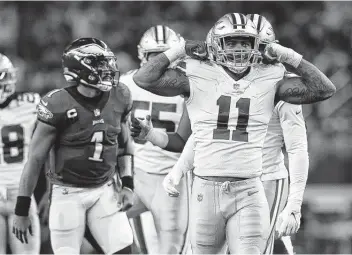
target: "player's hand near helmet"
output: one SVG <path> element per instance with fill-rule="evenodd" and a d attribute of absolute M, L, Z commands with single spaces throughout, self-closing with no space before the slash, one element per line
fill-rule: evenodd
<path fill-rule="evenodd" d="M 205 42 L 204 41 L 186 40 L 182 37 L 180 37 L 179 43 L 173 46 L 173 47 L 166 51 L 164 53 L 171 63 L 172 63 L 177 60 L 185 57 L 188 56 L 195 59 L 202 60 L 206 60 L 208 57 L 207 46 Z"/>
<path fill-rule="evenodd" d="M 279 214 L 278 219 L 276 226 L 276 236 L 277 238 L 281 238 L 283 236 L 289 236 L 294 234 L 297 233 L 300 227 L 301 213 L 301 209 L 299 205 L 291 204 L 293 203 L 288 203 L 285 207 L 283 211 Z"/>
<path fill-rule="evenodd" d="M 192 58 L 201 60 L 205 60 L 208 59 L 208 55 L 206 42 L 203 41 L 187 40 L 185 42 L 185 48 L 186 54 Z"/>
<path fill-rule="evenodd" d="M 297 68 L 302 59 L 302 55 L 299 54 L 293 50 L 289 48 L 283 46 L 277 43 L 272 42 L 274 43 L 270 43 L 265 47 L 264 58 L 267 58 L 271 60 L 277 60 L 283 63 L 286 63 L 291 65 L 296 68 Z"/>

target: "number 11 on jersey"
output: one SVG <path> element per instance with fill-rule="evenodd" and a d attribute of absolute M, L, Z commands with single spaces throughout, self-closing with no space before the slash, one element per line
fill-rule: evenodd
<path fill-rule="evenodd" d="M 221 95 L 217 101 L 217 105 L 219 105 L 219 108 L 217 124 L 217 128 L 213 130 L 213 139 L 226 140 L 230 140 L 230 131 L 228 127 L 229 118 L 231 110 L 231 100 L 232 100 L 231 96 L 227 96 Z M 236 129 L 233 130 L 231 140 L 233 141 L 248 142 L 248 134 L 247 129 L 249 117 L 250 99 L 246 98 L 240 98 L 236 104 L 236 108 L 238 108 L 238 115 Z"/>

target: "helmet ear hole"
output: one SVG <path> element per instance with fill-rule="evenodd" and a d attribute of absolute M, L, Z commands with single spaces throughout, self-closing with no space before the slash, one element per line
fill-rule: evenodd
<path fill-rule="evenodd" d="M 248 14 L 247 17 L 248 18 L 253 22 L 258 32 L 259 36 L 259 41 L 263 43 L 276 42 L 276 37 L 273 28 L 271 24 L 264 16 L 257 14 Z"/>

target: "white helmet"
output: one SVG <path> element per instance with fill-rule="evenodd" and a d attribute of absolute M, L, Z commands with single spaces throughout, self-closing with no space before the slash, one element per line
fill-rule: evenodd
<path fill-rule="evenodd" d="M 258 14 L 248 14 L 247 17 L 248 18 L 254 23 L 257 29 L 259 36 L 259 48 L 260 52 L 264 52 L 266 45 L 273 42 L 278 42 L 275 37 L 275 34 L 272 26 L 268 20 L 263 16 Z"/>
<path fill-rule="evenodd" d="M 212 38 L 213 26 L 209 31 L 206 38 L 206 43 L 207 47 L 208 55 L 209 60 L 214 61 L 215 61 L 215 58 L 213 54 L 212 45 Z"/>
<path fill-rule="evenodd" d="M 180 39 L 180 35 L 176 34 L 176 32 L 166 26 L 161 25 L 157 25 L 148 29 L 143 35 L 138 46 L 137 45 L 138 53 L 138 57 L 141 61 L 141 66 L 147 62 L 149 52 L 150 53 L 159 53 L 163 52 L 167 50 L 174 45 L 178 43 Z"/>
<path fill-rule="evenodd" d="M 15 88 L 17 80 L 16 71 L 12 63 L 7 56 L 4 55 L 0 53 L 0 104 L 4 103 L 9 97 L 15 93 Z"/>
<path fill-rule="evenodd" d="M 259 38 L 257 30 L 253 22 L 244 15 L 239 13 L 229 13 L 220 18 L 214 25 L 213 30 L 211 37 L 211 44 L 212 46 L 210 50 L 213 54 L 217 63 L 224 66 L 228 67 L 232 72 L 237 73 L 241 73 L 245 71 L 250 66 L 257 63 L 258 57 L 260 54 L 258 50 L 259 42 Z M 235 37 L 250 38 L 253 47 L 249 50 L 243 50 L 225 49 L 225 39 L 231 37 Z"/>

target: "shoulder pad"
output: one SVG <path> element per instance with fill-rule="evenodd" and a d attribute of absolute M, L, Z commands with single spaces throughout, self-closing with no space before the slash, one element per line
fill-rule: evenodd
<path fill-rule="evenodd" d="M 61 97 L 61 93 L 65 90 L 63 89 L 55 89 L 51 91 L 46 94 L 43 98 L 56 98 L 60 95 Z"/>
<path fill-rule="evenodd" d="M 38 120 L 42 121 L 50 125 L 57 127 L 60 123 L 62 119 L 62 116 L 65 115 L 65 110 L 66 112 L 65 105 L 65 99 L 67 94 L 66 90 L 62 89 L 58 89 L 51 91 L 48 93 L 42 98 L 37 106 L 37 112 Z"/>
<path fill-rule="evenodd" d="M 176 68 L 182 72 L 189 78 L 195 77 L 199 77 L 203 79 L 212 79 L 218 75 L 215 74 L 218 74 L 218 69 L 214 68 L 215 67 L 213 63 L 209 61 L 203 61 L 190 58 L 186 58 L 178 64 Z"/>
<path fill-rule="evenodd" d="M 276 63 L 274 64 L 259 64 L 254 67 L 256 67 L 258 71 L 262 73 L 262 75 L 274 77 L 272 78 L 283 78 L 286 71 L 286 69 L 282 63 Z"/>
<path fill-rule="evenodd" d="M 45 107 L 46 107 L 51 111 L 56 112 L 60 112 L 64 110 L 63 108 L 64 106 L 63 102 L 65 102 L 65 98 L 68 93 L 64 93 L 67 91 L 63 89 L 56 89 L 49 92 L 44 96 L 42 98 L 40 101 L 40 104 Z"/>

